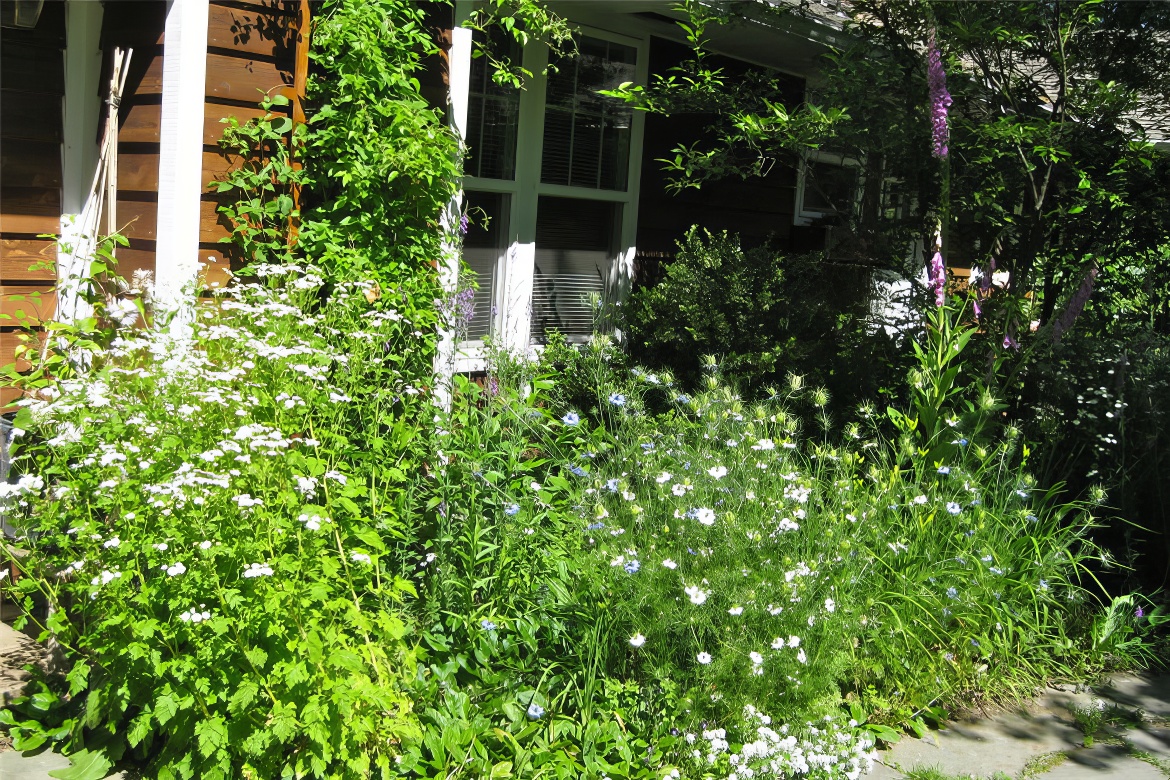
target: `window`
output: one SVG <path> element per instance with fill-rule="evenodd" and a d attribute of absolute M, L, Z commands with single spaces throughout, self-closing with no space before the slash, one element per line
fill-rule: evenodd
<path fill-rule="evenodd" d="M 798 177 L 797 195 L 796 224 L 831 223 L 837 224 L 847 220 L 855 213 L 861 193 L 860 167 L 857 161 L 837 154 L 812 152 L 806 157 L 801 166 Z"/>
<path fill-rule="evenodd" d="M 541 183 L 623 191 L 627 189 L 631 131 L 633 111 L 621 102 L 598 94 L 599 90 L 617 88 L 621 83 L 636 81 L 636 51 L 634 47 L 582 35 L 578 41 L 579 56 L 555 63 L 556 72 L 550 72 L 547 82 Z"/>
<path fill-rule="evenodd" d="M 543 196 L 538 201 L 535 262 L 532 299 L 531 344 L 545 344 L 549 333 L 555 331 L 563 334 L 571 341 L 583 341 L 593 333 L 596 304 L 606 292 L 609 270 L 612 265 L 620 220 L 618 203 Z"/>
<path fill-rule="evenodd" d="M 463 247 L 463 259 L 466 270 L 478 287 L 473 298 L 474 313 L 467 327 L 465 336 L 467 340 L 481 340 L 491 334 L 494 316 L 497 306 L 498 270 L 507 245 L 507 220 L 510 197 L 506 194 L 500 193 L 466 192 L 465 208 L 468 225 Z"/>
<path fill-rule="evenodd" d="M 492 69 L 486 57 L 472 59 L 468 100 L 467 138 L 468 152 L 464 164 L 465 175 L 485 178 L 511 180 L 515 178 L 517 135 L 520 101 L 519 90 L 496 84 L 492 78 Z M 514 46 L 507 54 L 514 58 L 520 55 Z"/>

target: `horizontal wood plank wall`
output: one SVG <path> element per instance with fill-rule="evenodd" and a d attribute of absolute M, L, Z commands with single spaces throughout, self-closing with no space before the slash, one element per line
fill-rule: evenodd
<path fill-rule="evenodd" d="M 21 337 L 21 324 L 34 326 L 55 313 L 56 244 L 51 240 L 36 237 L 40 234 L 57 234 L 60 229 L 62 168 L 61 157 L 65 30 L 64 3 L 45 3 L 36 27 L 30 30 L 3 28 L 0 32 L 0 316 L 0 365 L 12 363 Z M 14 388 L 0 387 L 0 410 L 8 406 L 18 395 Z"/>
<path fill-rule="evenodd" d="M 155 267 L 155 222 L 159 157 L 158 119 L 161 101 L 166 3 L 153 0 L 124 0 L 105 4 L 101 43 L 104 61 L 102 77 L 99 82 L 104 98 L 109 80 L 114 47 L 133 48 L 127 81 L 119 111 L 117 224 L 121 233 L 129 238 L 130 248 L 118 250 L 118 274 L 128 278 L 138 270 L 153 272 Z M 131 121 L 144 116 L 154 116 L 153 134 L 136 131 Z"/>
<path fill-rule="evenodd" d="M 203 170 L 207 182 L 218 180 L 240 163 L 223 151 L 219 144 L 227 117 L 236 117 L 241 123 L 264 115 L 257 105 L 265 95 L 285 94 L 291 98 L 297 39 L 299 2 L 224 0 L 212 0 L 209 11 L 206 93 L 205 97 Z M 210 186 L 203 198 L 200 238 L 200 254 L 206 267 L 206 280 L 209 285 L 224 284 L 228 278 L 227 269 L 243 265 L 245 258 L 233 256 L 230 246 L 218 240 L 230 234 L 230 227 L 215 209 L 219 198 Z"/>

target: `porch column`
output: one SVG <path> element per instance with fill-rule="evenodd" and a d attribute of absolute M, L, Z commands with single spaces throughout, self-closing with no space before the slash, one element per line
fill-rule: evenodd
<path fill-rule="evenodd" d="M 472 47 L 472 30 L 463 26 L 472 13 L 472 4 L 467 0 L 456 0 L 446 67 L 449 107 L 449 125 L 462 143 L 466 143 Z M 437 395 L 445 406 L 450 402 L 449 390 L 455 365 L 457 348 L 456 334 L 447 327 L 441 327 L 435 370 L 439 378 Z M 458 243 L 447 238 L 443 244 L 442 264 L 439 270 L 443 291 L 453 293 L 457 288 L 461 258 Z M 443 212 L 442 226 L 448 236 L 453 235 L 458 228 L 462 214 L 463 192 L 459 189 Z"/>
<path fill-rule="evenodd" d="M 156 243 L 156 301 L 162 308 L 174 311 L 181 307 L 184 290 L 196 280 L 199 268 L 200 199 L 203 189 L 202 157 L 209 0 L 168 0 L 165 24 Z"/>

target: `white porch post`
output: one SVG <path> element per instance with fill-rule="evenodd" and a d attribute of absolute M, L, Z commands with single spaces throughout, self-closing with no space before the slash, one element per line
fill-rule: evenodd
<path fill-rule="evenodd" d="M 450 45 L 447 61 L 449 124 L 462 146 L 466 142 L 472 47 L 472 30 L 463 26 L 472 13 L 472 3 L 468 0 L 457 0 L 454 11 Z M 451 384 L 458 346 L 455 333 L 444 324 L 440 328 L 435 370 L 439 380 L 436 395 L 443 406 L 449 406 Z M 447 237 L 443 244 L 443 259 L 439 271 L 442 288 L 445 293 L 454 293 L 457 288 L 461 257 L 458 242 Z M 463 192 L 461 187 L 448 204 L 442 216 L 442 226 L 447 236 L 453 236 L 457 230 L 462 214 Z"/>
<path fill-rule="evenodd" d="M 62 214 L 75 215 L 82 212 L 93 178 L 98 156 L 97 132 L 103 109 L 99 88 L 102 60 L 100 41 L 103 7 L 101 3 L 69 0 L 66 5 L 65 97 L 64 106 L 63 183 Z"/>
<path fill-rule="evenodd" d="M 156 241 L 156 302 L 164 309 L 177 311 L 182 307 L 184 291 L 196 280 L 199 268 L 200 198 L 205 183 L 202 174 L 202 141 L 205 94 L 209 0 L 168 0 L 165 26 Z"/>

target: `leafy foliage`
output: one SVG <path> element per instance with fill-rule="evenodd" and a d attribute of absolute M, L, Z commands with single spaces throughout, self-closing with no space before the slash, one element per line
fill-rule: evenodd
<path fill-rule="evenodd" d="M 679 244 L 679 250 L 658 285 L 636 288 L 625 311 L 631 352 L 638 359 L 657 368 L 669 368 L 685 385 L 694 386 L 705 373 L 704 355 L 717 356 L 725 380 L 738 384 L 747 395 L 760 395 L 768 386 L 780 386 L 789 372 L 806 376 L 810 384 L 826 388 L 839 409 L 850 415 L 858 404 L 876 396 L 880 388 L 897 383 L 903 359 L 898 357 L 895 341 L 870 320 L 867 299 L 869 282 L 864 269 L 827 265 L 817 256 L 786 256 L 767 246 L 743 249 L 735 235 L 707 233 L 694 226 Z"/>

